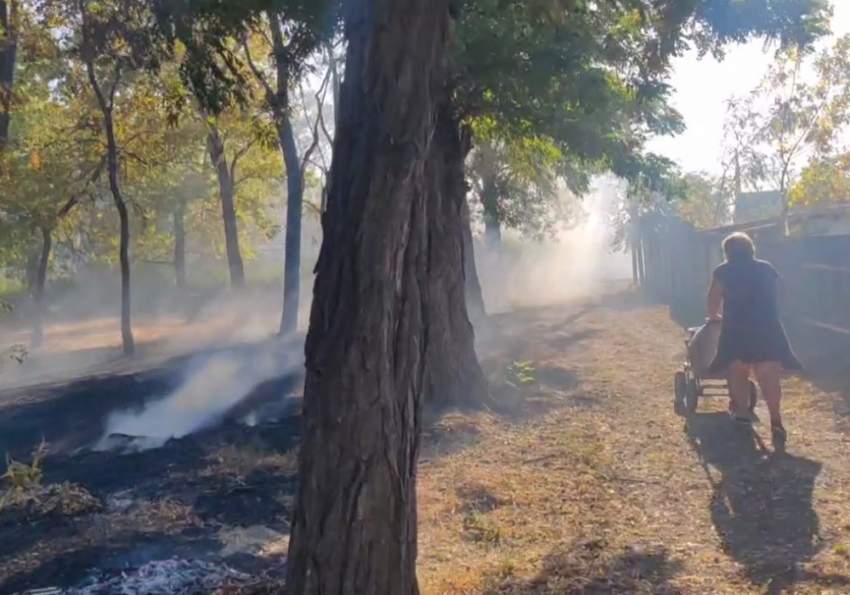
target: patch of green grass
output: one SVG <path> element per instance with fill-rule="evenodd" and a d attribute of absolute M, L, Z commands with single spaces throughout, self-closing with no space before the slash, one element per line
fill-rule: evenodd
<path fill-rule="evenodd" d="M 0 478 L 6 481 L 9 486 L 9 490 L 6 495 L 11 496 L 40 487 L 43 476 L 43 472 L 41 466 L 42 461 L 48 453 L 47 444 L 43 441 L 33 453 L 31 460 L 28 464 L 22 463 L 13 459 L 7 454 L 6 459 L 7 467 L 6 471 Z"/>
<path fill-rule="evenodd" d="M 492 546 L 498 545 L 501 541 L 502 537 L 502 533 L 498 525 L 495 523 L 485 514 L 477 512 L 471 512 L 463 516 L 462 524 L 465 536 L 470 540 L 475 542 Z"/>
<path fill-rule="evenodd" d="M 535 363 L 528 361 L 516 361 L 508 365 L 506 371 L 506 381 L 518 388 L 527 385 L 537 383 Z"/>

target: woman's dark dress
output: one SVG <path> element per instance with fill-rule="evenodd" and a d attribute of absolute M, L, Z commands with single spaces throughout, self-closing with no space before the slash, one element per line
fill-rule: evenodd
<path fill-rule="evenodd" d="M 721 283 L 723 294 L 723 313 L 717 353 L 708 370 L 713 374 L 723 373 L 735 360 L 750 364 L 765 362 L 779 362 L 788 372 L 803 368 L 792 350 L 779 316 L 777 294 L 778 273 L 769 262 L 753 259 L 739 262 L 724 262 L 713 271 L 714 278 Z"/>

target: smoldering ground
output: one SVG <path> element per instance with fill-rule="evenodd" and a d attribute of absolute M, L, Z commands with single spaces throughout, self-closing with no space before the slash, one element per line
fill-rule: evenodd
<path fill-rule="evenodd" d="M 4 590 L 72 584 L 98 573 L 119 573 L 150 561 L 174 557 L 229 563 L 247 572 L 280 567 L 280 547 L 256 546 L 248 556 L 244 546 L 232 546 L 233 527 L 263 535 L 268 543 L 285 539 L 296 481 L 296 450 L 301 431 L 299 398 L 303 375 L 303 335 L 283 341 L 273 337 L 279 321 L 279 290 L 238 298 L 225 295 L 209 302 L 191 322 L 177 316 L 166 325 L 167 312 L 156 315 L 165 330 L 132 360 L 94 361 L 95 375 L 80 367 L 51 382 L 6 391 L 0 418 L 0 448 L 24 462 L 43 437 L 51 451 L 42 464 L 44 486 L 76 486 L 91 496 L 93 504 L 70 516 L 31 506 L 1 519 L 0 580 Z M 630 276 L 629 258 L 609 251 L 610 235 L 602 203 L 584 224 L 562 232 L 558 241 L 532 242 L 508 238 L 500 251 L 479 249 L 477 260 L 488 310 L 493 313 L 588 298 L 604 290 L 611 281 Z M 57 333 L 52 353 L 72 352 L 82 338 L 69 331 L 63 344 Z M 486 353 L 489 341 L 500 340 L 479 329 L 479 348 Z M 101 331 L 117 339 L 115 319 L 101 323 Z M 40 556 L 21 556 L 38 545 Z M 309 312 L 309 300 L 304 297 L 301 310 Z M 73 497 L 52 495 L 51 503 Z"/>

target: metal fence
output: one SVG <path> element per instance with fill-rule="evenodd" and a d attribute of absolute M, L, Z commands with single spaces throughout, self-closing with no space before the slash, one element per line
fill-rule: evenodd
<path fill-rule="evenodd" d="M 656 221 L 642 231 L 638 254 L 642 270 L 638 280 L 651 297 L 669 306 L 672 316 L 684 324 L 700 324 L 706 315 L 706 295 L 713 268 L 722 261 L 721 240 L 732 231 L 746 231 L 755 240 L 759 257 L 771 261 L 782 277 L 781 306 L 785 323 L 790 333 L 834 345 L 833 341 L 839 341 L 844 349 L 850 344 L 850 235 L 834 235 L 794 237 L 782 237 L 776 222 L 723 227 L 709 230 L 697 230 L 678 219 L 660 222 Z"/>

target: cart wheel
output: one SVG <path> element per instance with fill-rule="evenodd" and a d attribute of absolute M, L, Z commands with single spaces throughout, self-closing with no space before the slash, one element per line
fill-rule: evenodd
<path fill-rule="evenodd" d="M 681 415 L 683 411 L 687 390 L 687 380 L 685 372 L 680 370 L 675 373 L 674 380 L 674 409 L 675 413 Z"/>
<path fill-rule="evenodd" d="M 695 413 L 698 407 L 699 393 L 699 388 L 695 379 L 691 379 L 687 384 L 685 403 L 687 413 Z"/>
<path fill-rule="evenodd" d="M 675 398 L 677 402 L 683 402 L 685 399 L 687 388 L 687 379 L 684 371 L 680 370 L 675 373 L 674 382 Z"/>
<path fill-rule="evenodd" d="M 750 392 L 749 401 L 749 412 L 753 414 L 757 405 L 758 397 L 758 387 L 754 381 L 750 380 L 749 383 Z"/>

